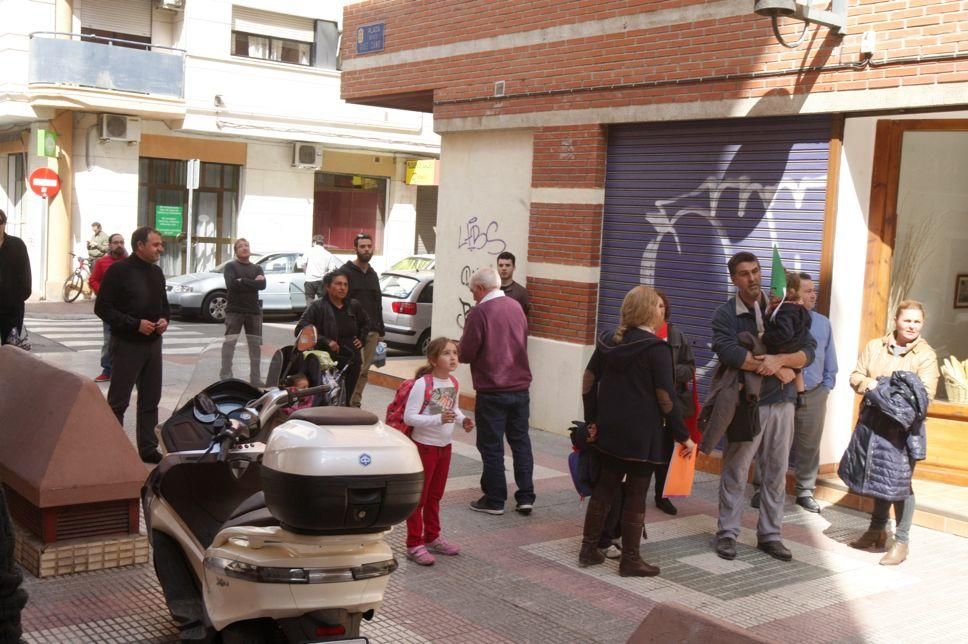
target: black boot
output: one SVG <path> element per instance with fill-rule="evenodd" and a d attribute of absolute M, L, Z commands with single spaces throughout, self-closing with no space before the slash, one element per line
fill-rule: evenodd
<path fill-rule="evenodd" d="M 586 512 L 581 549 L 579 556 L 579 566 L 584 567 L 600 564 L 605 561 L 605 556 L 597 546 L 602 534 L 609 507 L 591 497 Z"/>
<path fill-rule="evenodd" d="M 649 564 L 641 559 L 639 547 L 644 525 L 644 513 L 634 513 L 622 512 L 622 555 L 619 568 L 619 574 L 623 577 L 646 577 L 658 575 L 661 570 L 657 567 Z"/>

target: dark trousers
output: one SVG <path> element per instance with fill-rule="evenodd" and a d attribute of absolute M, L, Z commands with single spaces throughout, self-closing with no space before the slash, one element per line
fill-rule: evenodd
<path fill-rule="evenodd" d="M 664 463 L 654 465 L 654 473 L 656 485 L 655 487 L 654 496 L 656 502 L 660 501 L 663 497 L 663 493 L 666 480 L 669 469 L 669 463 Z"/>
<path fill-rule="evenodd" d="M 100 365 L 103 373 L 109 375 L 111 374 L 111 368 L 110 345 L 111 338 L 110 325 L 107 323 L 103 323 L 103 340 L 100 358 Z"/>
<path fill-rule="evenodd" d="M 6 344 L 8 336 L 13 329 L 22 329 L 25 312 L 25 303 L 21 301 L 19 302 L 6 302 L 0 303 L 0 345 Z"/>
<path fill-rule="evenodd" d="M 236 345 L 243 328 L 245 332 L 248 351 L 250 368 L 249 379 L 254 386 L 260 386 L 260 373 L 262 330 L 262 314 L 251 314 L 231 312 L 227 312 L 225 319 L 225 338 L 222 345 L 220 379 L 233 378 L 233 361 Z"/>
<path fill-rule="evenodd" d="M 909 543 L 909 534 L 915 510 L 915 497 L 913 490 L 908 497 L 900 501 L 889 501 L 875 498 L 873 511 L 871 517 L 870 530 L 882 530 L 886 528 L 889 519 L 890 509 L 893 504 L 896 524 L 895 529 L 895 539 L 902 543 Z"/>
<path fill-rule="evenodd" d="M 415 442 L 421 459 L 424 471 L 424 485 L 419 505 L 407 520 L 407 535 L 406 546 L 410 548 L 431 543 L 439 537 L 441 530 L 439 513 L 441 500 L 444 493 L 450 466 L 452 450 L 452 445 L 441 447 Z"/>
<path fill-rule="evenodd" d="M 317 281 L 306 281 L 304 285 L 305 295 L 307 301 L 307 305 L 314 300 L 325 296 L 326 292 L 322 279 Z"/>
<path fill-rule="evenodd" d="M 147 341 L 133 341 L 114 334 L 111 341 L 112 377 L 107 399 L 119 422 L 123 425 L 124 414 L 129 404 L 133 387 L 137 386 L 138 391 L 136 435 L 138 452 L 143 457 L 151 454 L 157 449 L 158 445 L 154 430 L 158 420 L 158 406 L 160 401 L 162 384 L 162 338 L 158 338 Z"/>
<path fill-rule="evenodd" d="M 481 480 L 481 488 L 488 502 L 502 508 L 507 498 L 507 488 L 504 465 L 504 441 L 505 435 L 512 453 L 514 476 L 517 487 L 515 498 L 518 503 L 533 503 L 535 499 L 533 480 L 534 463 L 529 433 L 529 411 L 530 397 L 527 391 L 517 392 L 477 392 L 475 407 L 475 418 L 477 426 L 477 447 L 482 457 L 483 469 Z"/>

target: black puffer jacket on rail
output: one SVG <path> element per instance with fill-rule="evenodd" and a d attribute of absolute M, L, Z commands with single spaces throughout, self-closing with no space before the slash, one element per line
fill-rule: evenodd
<path fill-rule="evenodd" d="M 860 494 L 891 501 L 903 500 L 911 494 L 911 478 L 915 462 L 926 457 L 925 419 L 929 400 L 922 381 L 916 374 L 906 371 L 896 371 L 889 377 L 878 377 L 876 387 L 865 394 L 857 425 L 839 465 L 838 474 L 851 490 Z"/>

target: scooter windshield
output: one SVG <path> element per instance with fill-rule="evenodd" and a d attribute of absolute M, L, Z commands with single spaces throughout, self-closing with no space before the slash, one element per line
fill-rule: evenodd
<path fill-rule="evenodd" d="M 202 391 L 221 381 L 233 380 L 243 392 L 252 389 L 253 398 L 257 397 L 266 387 L 284 386 L 285 369 L 292 347 L 291 336 L 282 336 L 268 340 L 259 336 L 251 336 L 244 334 L 230 335 L 211 342 L 196 356 L 176 356 L 186 363 L 194 362 L 194 368 L 175 409 L 180 409 Z M 175 355 L 167 359 L 172 362 Z"/>

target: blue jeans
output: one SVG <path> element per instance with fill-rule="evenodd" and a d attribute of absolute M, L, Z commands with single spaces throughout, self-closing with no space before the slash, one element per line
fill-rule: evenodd
<path fill-rule="evenodd" d="M 504 441 L 505 435 L 512 453 L 514 475 L 517 488 L 515 498 L 518 503 L 533 503 L 535 499 L 533 480 L 534 463 L 529 433 L 529 392 L 478 392 L 476 396 L 475 417 L 477 428 L 477 447 L 482 457 L 483 469 L 481 480 L 481 488 L 488 502 L 497 507 L 503 507 L 507 497 L 507 488 L 504 465 Z"/>
<path fill-rule="evenodd" d="M 110 375 L 112 370 L 110 348 L 111 332 L 109 324 L 103 322 L 103 343 L 100 358 L 100 364 L 103 373 Z"/>

